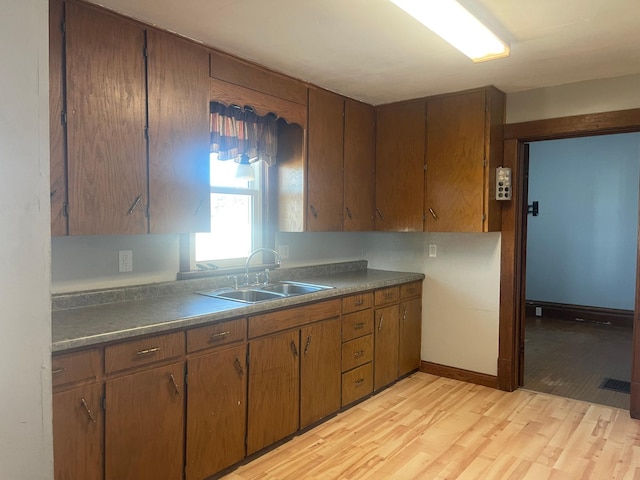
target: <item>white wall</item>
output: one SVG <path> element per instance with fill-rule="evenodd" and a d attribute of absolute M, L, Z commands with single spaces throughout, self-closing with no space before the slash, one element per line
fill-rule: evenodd
<path fill-rule="evenodd" d="M 566 304 L 633 310 L 635 298 L 638 210 L 638 193 L 640 177 L 640 133 L 623 134 L 555 140 L 530 143 L 529 203 L 536 200 L 541 203 L 538 217 L 528 216 L 526 299 Z"/>
<path fill-rule="evenodd" d="M 2 3 L 0 35 L 0 57 L 2 61 L 0 80 L 0 206 L 1 243 L 0 254 L 0 303 L 2 310 L 2 334 L 0 338 L 0 480 L 36 480 L 53 478 L 51 426 L 51 382 L 50 359 L 51 327 L 50 312 L 49 167 L 48 108 L 48 4 L 46 0 L 23 0 Z"/>

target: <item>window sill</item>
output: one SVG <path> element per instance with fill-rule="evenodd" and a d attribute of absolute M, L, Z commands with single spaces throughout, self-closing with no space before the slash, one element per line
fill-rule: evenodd
<path fill-rule="evenodd" d="M 200 270 L 184 272 L 178 272 L 177 276 L 177 280 L 186 280 L 195 279 L 236 275 L 241 275 L 245 273 L 245 266 L 240 267 L 233 267 L 204 270 Z M 268 268 L 271 272 L 280 266 L 276 264 L 261 264 L 259 265 L 254 265 L 249 267 L 249 272 L 263 271 Z"/>

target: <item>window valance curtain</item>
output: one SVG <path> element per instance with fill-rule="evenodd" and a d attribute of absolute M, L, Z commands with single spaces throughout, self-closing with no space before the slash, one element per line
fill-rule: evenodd
<path fill-rule="evenodd" d="M 218 160 L 233 160 L 239 163 L 243 155 L 247 156 L 250 162 L 263 161 L 270 166 L 275 165 L 277 150 L 277 121 L 274 115 L 259 116 L 250 109 L 244 109 L 234 106 L 226 106 L 218 102 L 210 102 L 210 126 L 211 152 L 218 152 Z"/>

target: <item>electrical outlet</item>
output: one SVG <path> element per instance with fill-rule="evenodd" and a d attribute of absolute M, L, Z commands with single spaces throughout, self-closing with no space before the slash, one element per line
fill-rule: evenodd
<path fill-rule="evenodd" d="M 535 306 L 535 316 L 540 317 L 542 316 L 542 307 L 537 306 L 536 308 Z"/>
<path fill-rule="evenodd" d="M 133 272 L 133 254 L 132 250 L 119 250 L 119 272 Z"/>
<path fill-rule="evenodd" d="M 428 256 L 431 257 L 437 257 L 437 245 L 435 244 L 429 244 L 428 249 Z"/>
<path fill-rule="evenodd" d="M 289 257 L 289 246 L 287 245 L 280 245 L 278 248 L 279 253 L 282 259 L 288 259 Z"/>

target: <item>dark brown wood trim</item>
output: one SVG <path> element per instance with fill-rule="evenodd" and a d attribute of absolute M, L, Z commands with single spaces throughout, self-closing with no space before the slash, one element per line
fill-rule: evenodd
<path fill-rule="evenodd" d="M 526 300 L 526 313 L 527 317 L 534 317 L 536 307 L 542 307 L 542 313 L 541 318 L 550 318 L 562 320 L 590 322 L 621 327 L 632 328 L 633 324 L 634 310 L 628 310 L 577 305 L 565 304 L 550 302 L 544 302 L 532 300 Z"/>
<path fill-rule="evenodd" d="M 476 372 L 438 364 L 431 362 L 421 361 L 420 368 L 421 372 L 427 373 L 443 377 L 450 378 L 466 382 L 494 388 L 496 388 L 498 381 L 496 376 Z"/>
<path fill-rule="evenodd" d="M 640 108 L 626 110 L 579 115 L 511 124 L 505 125 L 504 134 L 505 139 L 517 139 L 521 141 L 553 139 L 606 134 L 632 132 L 640 130 Z"/>

